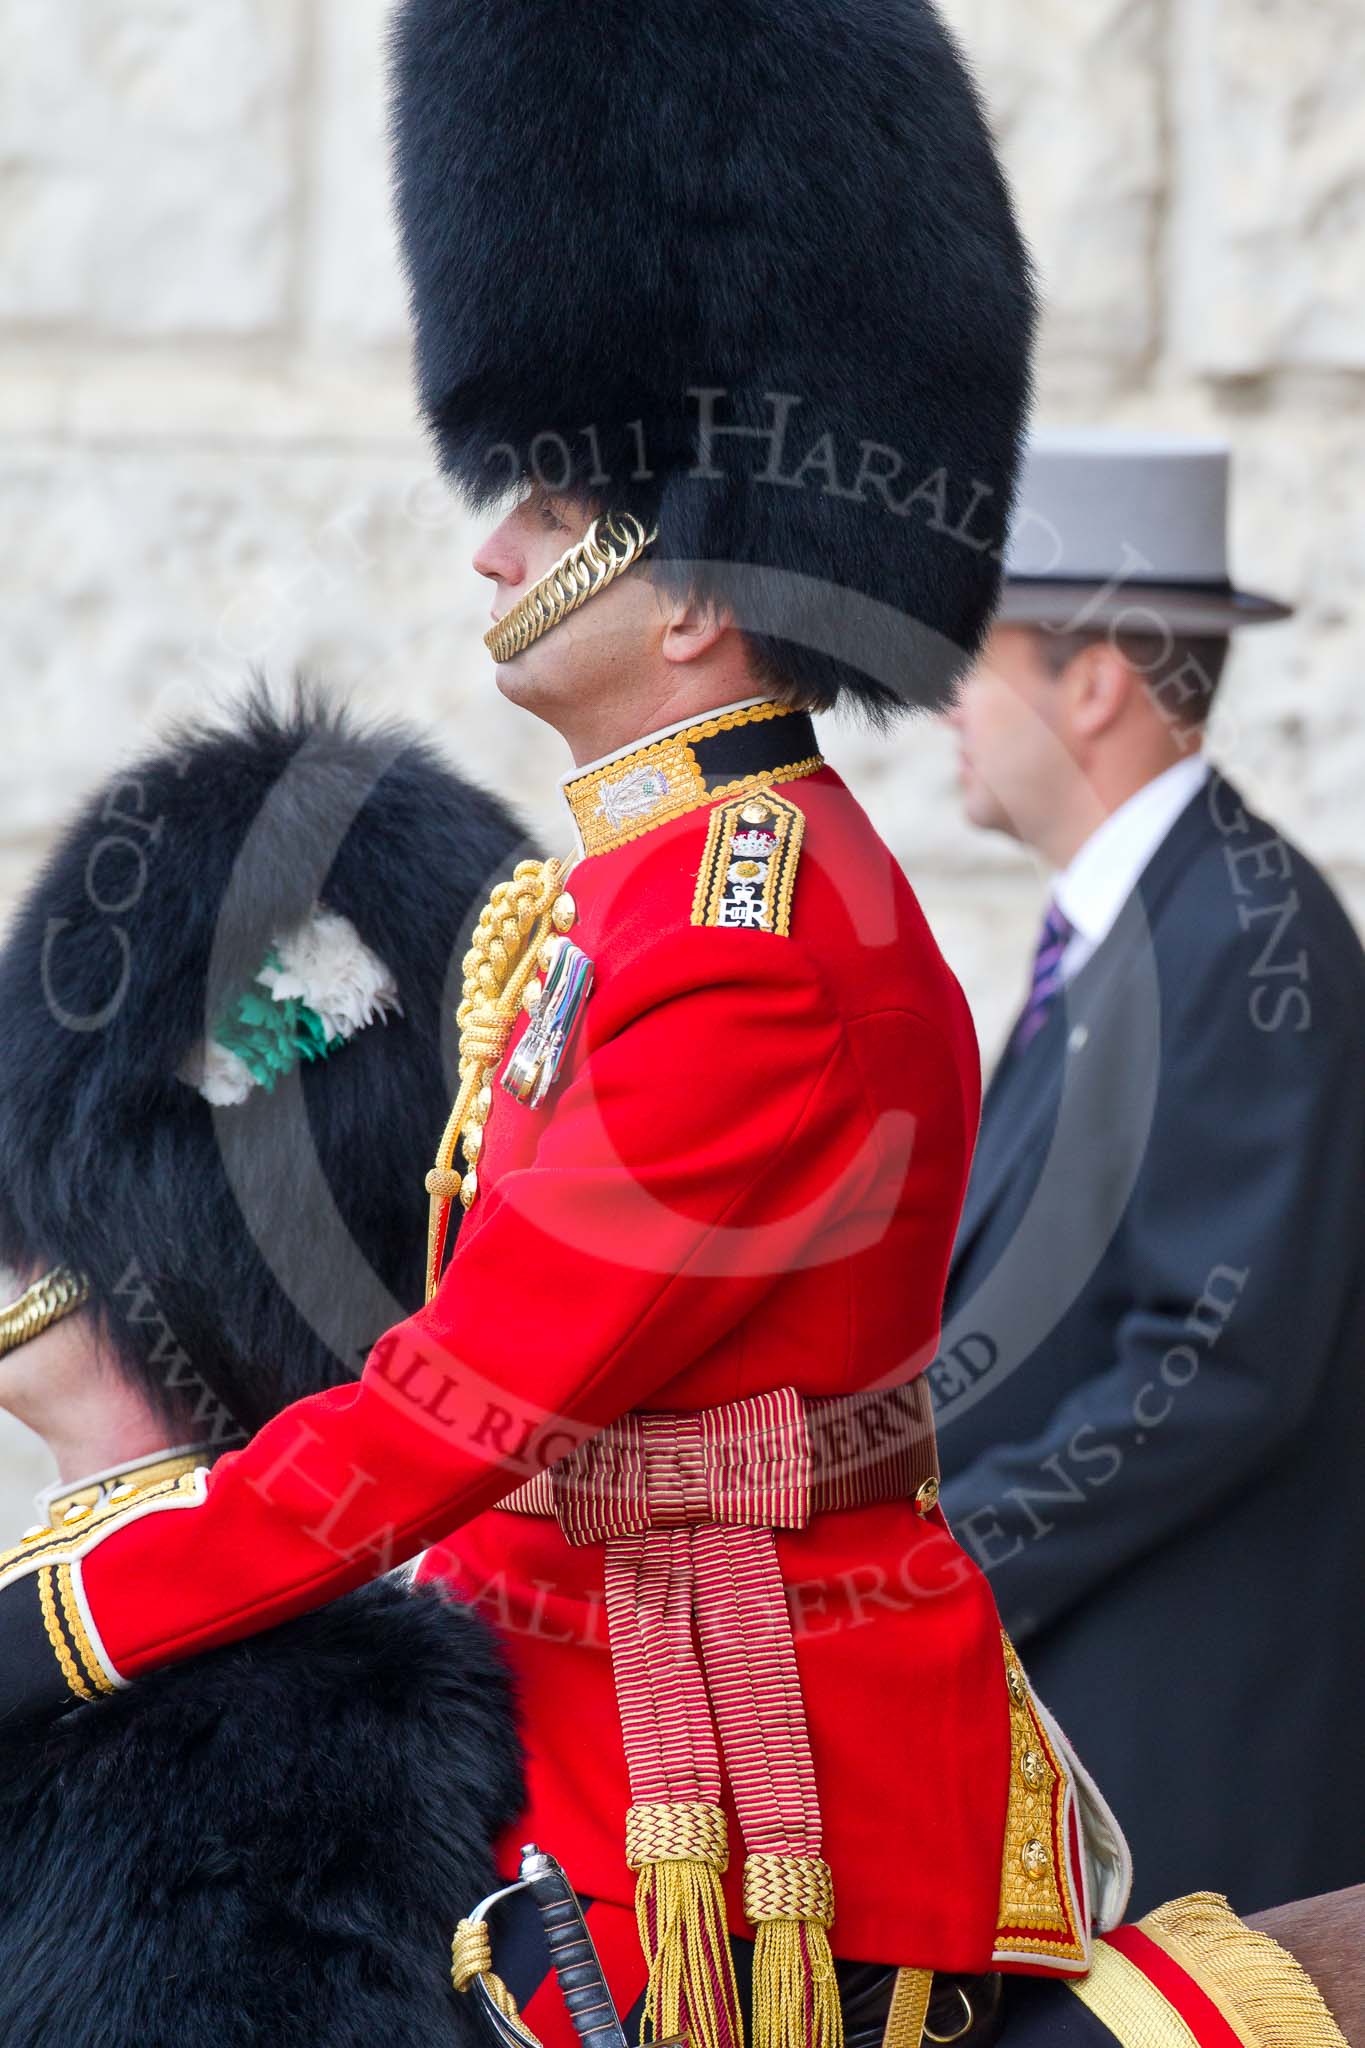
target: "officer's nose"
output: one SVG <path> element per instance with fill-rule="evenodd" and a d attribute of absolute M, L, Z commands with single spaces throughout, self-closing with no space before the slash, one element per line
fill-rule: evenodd
<path fill-rule="evenodd" d="M 484 538 L 472 558 L 472 565 L 476 572 L 500 583 L 514 588 L 524 580 L 526 570 L 525 553 L 514 527 L 514 515 L 509 515 Z"/>

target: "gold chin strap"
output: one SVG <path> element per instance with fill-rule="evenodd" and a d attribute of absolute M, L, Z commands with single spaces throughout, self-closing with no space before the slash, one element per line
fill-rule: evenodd
<path fill-rule="evenodd" d="M 89 1294 L 86 1279 L 60 1264 L 34 1282 L 9 1305 L 0 1310 L 0 1358 L 38 1335 L 53 1323 L 82 1306 Z"/>
<path fill-rule="evenodd" d="M 657 528 L 647 532 L 640 520 L 631 513 L 608 513 L 595 518 L 582 540 L 575 542 L 529 590 L 484 634 L 485 644 L 496 663 L 510 661 L 631 567 L 657 536 Z"/>

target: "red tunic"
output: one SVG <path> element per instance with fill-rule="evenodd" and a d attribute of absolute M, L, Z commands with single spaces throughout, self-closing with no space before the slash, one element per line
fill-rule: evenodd
<path fill-rule="evenodd" d="M 601 1549 L 571 1549 L 556 1526 L 496 1509 L 496 1500 L 584 1434 L 630 1409 L 707 1407 L 779 1385 L 822 1396 L 910 1379 L 934 1356 L 949 1257 L 980 1108 L 978 1058 L 967 1006 L 899 869 L 836 773 L 826 768 L 776 786 L 807 820 L 787 933 L 692 923 L 708 800 L 576 865 L 566 882 L 578 910 L 571 937 L 595 962 L 595 986 L 550 1096 L 533 1110 L 496 1088 L 478 1167 L 480 1189 L 434 1299 L 376 1345 L 359 1384 L 298 1402 L 217 1467 L 187 1513 L 148 1513 L 94 1541 L 77 1570 L 99 1654 L 122 1677 L 288 1618 L 426 1546 L 425 1572 L 445 1574 L 501 1626 L 519 1685 L 531 1768 L 531 1807 L 514 1834 L 552 1849 L 581 1893 L 625 1903 L 634 1889 L 621 1844 L 628 1789 L 606 1640 Z M 998 1621 L 987 1585 L 936 1515 L 899 1502 L 825 1515 L 779 1538 L 838 1913 L 831 1940 L 840 1956 L 969 1972 L 989 1967 L 996 1925 L 1011 1750 Z M 743 1933 L 736 1855 L 728 1881 L 733 1931 Z"/>
<path fill-rule="evenodd" d="M 598 1419 L 627 1406 L 698 1409 L 784 1384 L 820 1396 L 911 1377 L 934 1356 L 947 1265 L 979 1111 L 977 1049 L 966 1006 L 904 878 L 840 779 L 829 769 L 780 789 L 808 820 L 787 939 L 689 924 L 708 815 L 698 811 L 579 865 L 568 879 L 580 916 L 571 936 L 596 962 L 597 984 L 552 1117 L 499 1097 L 479 1163 L 480 1195 L 464 1225 L 458 1252 L 512 1292 L 533 1282 L 494 1245 L 484 1265 L 479 1246 L 513 1203 L 536 1228 L 559 1288 L 534 1348 L 571 1352 L 585 1378 L 614 1344 L 626 1365 Z M 825 1516 L 777 1541 L 792 1612 L 837 1907 L 833 1944 L 842 1956 L 984 1970 L 994 1944 L 1009 1750 L 996 1612 L 985 1584 L 936 1516 L 925 1523 L 907 1502 Z M 498 1624 L 514 1664 L 530 1754 L 531 1807 L 504 1844 L 507 1871 L 526 1838 L 553 1849 L 582 1893 L 624 1904 L 634 1895 L 621 1837 L 629 1797 L 605 1627 L 601 1546 L 570 1548 L 555 1524 L 493 1510 L 468 1523 L 423 1560 L 423 1576 L 444 1575 Z M 517 1399 L 489 1417 L 490 1448 L 517 1451 L 525 1425 Z M 733 1932 L 751 1933 L 740 1910 L 738 1854 L 726 1876 Z M 524 1357 L 526 1395 L 543 1391 L 534 1356 Z M 628 1165 L 629 1198 L 603 1184 Z"/>

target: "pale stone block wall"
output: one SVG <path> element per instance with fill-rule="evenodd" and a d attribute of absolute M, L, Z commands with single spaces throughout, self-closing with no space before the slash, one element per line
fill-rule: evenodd
<path fill-rule="evenodd" d="M 403 302 L 384 191 L 382 0 L 88 0 L 78 7 L 0 0 L 0 404 L 5 746 L 0 753 L 0 911 L 13 897 L 75 797 L 168 718 L 234 694 L 252 663 L 281 679 L 298 662 L 358 701 L 436 723 L 460 764 L 510 794 L 553 847 L 558 742 L 526 726 L 497 697 L 479 641 L 488 603 L 468 564 L 473 532 L 432 480 L 408 391 Z M 1357 119 L 1365 18 L 1354 0 L 949 0 L 948 12 L 976 59 L 1048 294 L 1040 417 L 1224 433 L 1237 451 L 1236 572 L 1299 605 L 1292 624 L 1246 637 L 1230 673 L 1215 739 L 1249 793 L 1324 862 L 1359 916 L 1365 913 L 1359 793 L 1365 782 L 1365 524 L 1365 152 Z M 1026 855 L 970 833 L 956 815 L 950 746 L 941 732 L 912 726 L 890 746 L 834 729 L 827 744 L 905 861 L 974 1005 L 988 1057 L 1020 995 L 1044 881 Z M 28 1517 L 20 1495 L 45 1467 L 29 1441 L 0 1426 L 0 1533 Z"/>

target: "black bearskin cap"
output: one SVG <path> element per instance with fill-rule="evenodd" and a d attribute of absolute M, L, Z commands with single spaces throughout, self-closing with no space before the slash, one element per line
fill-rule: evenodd
<path fill-rule="evenodd" d="M 659 524 L 652 573 L 666 584 L 729 604 L 762 673 L 819 707 L 849 696 L 878 713 L 905 705 L 942 708 L 994 610 L 1028 397 L 1035 305 L 1029 265 L 973 81 L 929 0 L 541 0 L 401 0 L 392 33 L 394 148 L 399 220 L 411 290 L 420 394 L 443 467 L 477 509 L 529 478 Z"/>
<path fill-rule="evenodd" d="M 69 826 L 17 912 L 0 953 L 0 1262 L 22 1271 L 63 1261 L 87 1276 L 109 1350 L 167 1420 L 209 1443 L 252 1431 L 294 1398 L 355 1375 L 376 1336 L 422 1301 L 427 1201 L 422 1185 L 449 1108 L 454 1006 L 469 929 L 494 881 L 513 864 L 521 835 L 503 806 L 453 773 L 410 729 L 360 726 L 304 689 L 278 710 L 260 689 L 231 724 L 183 731 L 112 778 Z M 299 930 L 317 902 L 345 918 L 392 975 L 401 1008 L 235 1105 L 215 1108 L 177 1072 L 233 997 L 249 986 L 277 937 Z"/>

